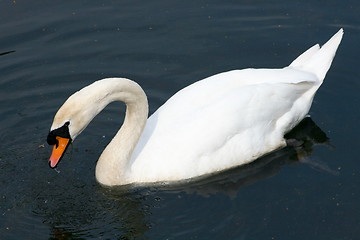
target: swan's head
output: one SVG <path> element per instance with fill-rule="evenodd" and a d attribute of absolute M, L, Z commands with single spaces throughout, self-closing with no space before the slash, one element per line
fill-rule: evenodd
<path fill-rule="evenodd" d="M 67 100 L 61 107 L 58 111 L 55 116 L 47 138 L 48 145 L 53 145 L 53 149 L 52 154 L 49 160 L 50 167 L 55 168 L 60 160 L 63 156 L 69 144 L 83 131 L 98 112 L 103 108 L 102 104 L 97 104 L 98 98 L 93 94 L 89 94 L 89 87 L 87 91 L 81 90 L 75 93 L 67 99 Z"/>
<path fill-rule="evenodd" d="M 136 109 L 145 116 L 143 124 L 145 124 L 148 111 L 146 95 L 138 84 L 130 80 L 122 78 L 108 78 L 97 81 L 75 93 L 68 98 L 55 115 L 47 140 L 48 144 L 53 145 L 53 152 L 50 158 L 50 167 L 54 168 L 58 163 L 64 154 L 68 146 L 88 125 L 93 118 L 112 101 L 122 101 Z"/>
<path fill-rule="evenodd" d="M 50 131 L 48 135 L 47 140 L 48 144 L 54 146 L 53 149 L 52 154 L 49 160 L 50 167 L 54 168 L 60 160 L 64 154 L 68 146 L 72 141 L 72 139 L 69 132 L 69 128 L 70 122 L 68 121 L 61 127 Z"/>

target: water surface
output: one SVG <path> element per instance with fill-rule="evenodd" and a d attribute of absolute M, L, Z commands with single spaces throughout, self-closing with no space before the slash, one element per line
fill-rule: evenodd
<path fill-rule="evenodd" d="M 354 0 L 310 1 L 163 1 L 0 1 L 0 16 L 0 70 L 0 239 L 323 239 L 356 239 L 360 238 L 359 173 L 359 135 L 358 120 L 360 116 L 360 71 L 358 66 L 359 46 L 359 17 L 360 3 Z M 273 153 L 248 166 L 232 170 L 213 177 L 190 183 L 170 186 L 103 188 L 95 181 L 94 172 L 96 160 L 122 122 L 125 109 L 122 104 L 115 103 L 108 106 L 77 139 L 56 170 L 49 169 L 47 162 L 51 150 L 45 142 L 53 117 L 58 108 L 70 94 L 98 79 L 115 76 L 131 78 L 139 83 L 148 95 L 151 114 L 178 90 L 196 81 L 219 72 L 250 67 L 283 67 L 314 43 L 322 44 L 342 26 L 345 31 L 344 39 L 323 85 L 317 94 L 310 112 L 311 118 L 330 141 L 317 141 L 304 150 L 305 157 L 300 162 L 295 150 L 287 148 Z"/>

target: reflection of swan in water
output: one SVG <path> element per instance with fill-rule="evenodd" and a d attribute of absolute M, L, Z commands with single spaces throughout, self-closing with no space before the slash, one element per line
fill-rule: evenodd
<path fill-rule="evenodd" d="M 135 183 L 172 182 L 185 180 L 215 173 L 249 163 L 270 152 L 286 146 L 284 135 L 300 122 L 307 114 L 311 106 L 314 95 L 322 83 L 335 55 L 343 34 L 342 28 L 324 46 L 315 45 L 299 56 L 287 67 L 280 69 L 248 69 L 231 71 L 218 74 L 197 82 L 181 90 L 173 96 L 152 115 L 148 119 L 148 105 L 146 95 L 140 86 L 131 80 L 120 78 L 103 79 L 84 88 L 70 96 L 56 114 L 47 140 L 49 144 L 54 145 L 50 161 L 50 167 L 56 167 L 68 145 L 85 129 L 92 119 L 110 103 L 114 101 L 123 101 L 127 105 L 125 119 L 123 125 L 101 155 L 96 165 L 96 179 L 101 183 L 108 186 L 123 185 Z"/>

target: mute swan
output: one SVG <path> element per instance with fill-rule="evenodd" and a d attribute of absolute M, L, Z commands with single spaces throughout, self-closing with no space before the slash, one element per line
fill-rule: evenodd
<path fill-rule="evenodd" d="M 321 85 L 334 57 L 343 35 L 341 28 L 324 46 L 315 45 L 299 56 L 287 67 L 280 69 L 251 69 L 235 70 L 218 74 L 194 83 L 178 92 L 148 118 L 148 104 L 146 95 L 138 84 L 125 78 L 109 78 L 97 81 L 70 96 L 55 115 L 47 140 L 50 145 L 54 145 L 52 154 L 49 161 L 50 167 L 54 168 L 62 157 L 67 147 L 87 126 L 92 119 L 110 103 L 114 101 L 123 101 L 126 105 L 126 115 L 122 126 L 100 156 L 96 168 L 96 178 L 99 183 L 110 186 L 137 183 L 179 181 L 217 172 L 248 163 L 269 152 L 286 146 L 284 135 L 300 122 L 309 111 L 315 93 Z"/>

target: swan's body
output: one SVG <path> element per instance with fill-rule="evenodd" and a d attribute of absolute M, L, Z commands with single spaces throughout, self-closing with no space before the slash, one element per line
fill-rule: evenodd
<path fill-rule="evenodd" d="M 94 117 L 107 105 L 113 101 L 124 101 L 127 106 L 124 124 L 99 158 L 96 169 L 96 179 L 104 185 L 116 185 L 183 180 L 220 171 L 248 163 L 265 154 L 286 145 L 284 135 L 302 120 L 310 109 L 314 95 L 321 84 L 330 66 L 343 34 L 342 29 L 321 48 L 317 44 L 301 55 L 289 66 L 282 69 L 252 69 L 236 70 L 218 74 L 197 82 L 179 91 L 147 119 L 148 113 L 148 105 L 146 95 L 138 84 L 127 79 L 119 78 L 111 78 L 98 81 L 73 94 L 59 110 L 55 117 L 48 139 L 49 143 L 54 144 L 60 131 L 67 131 L 67 138 L 75 139 Z M 59 156 L 51 158 L 51 166 L 55 167 L 62 155 L 62 151 Z"/>

